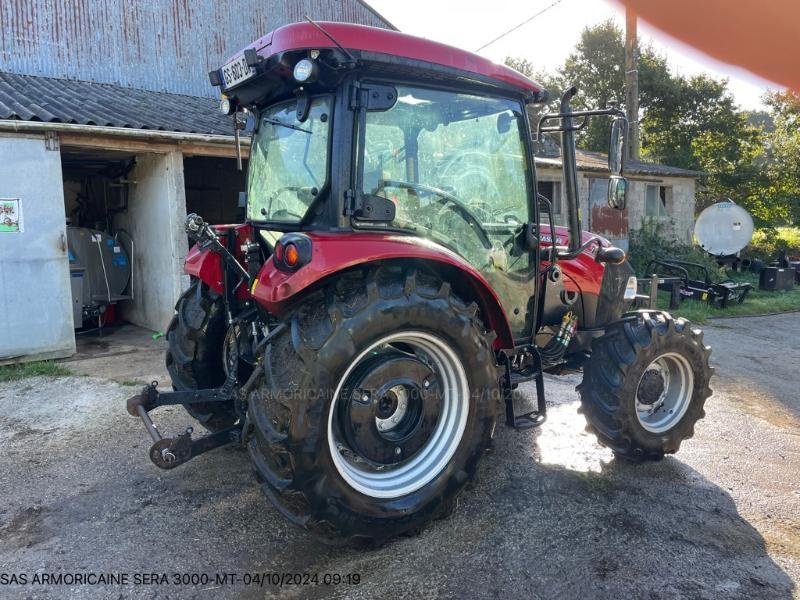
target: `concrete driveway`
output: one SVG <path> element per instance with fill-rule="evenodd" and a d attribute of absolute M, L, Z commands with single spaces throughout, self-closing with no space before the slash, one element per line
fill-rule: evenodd
<path fill-rule="evenodd" d="M 135 598 L 398 597 L 789 598 L 797 595 L 800 578 L 800 313 L 778 316 L 717 321 L 706 329 L 717 372 L 705 419 L 678 455 L 656 463 L 634 466 L 618 463 L 583 430 L 573 378 L 549 380 L 550 418 L 541 430 L 518 432 L 499 425 L 493 450 L 482 461 L 477 481 L 462 497 L 456 513 L 413 538 L 403 538 L 371 553 L 327 547 L 285 521 L 260 494 L 245 453 L 230 447 L 217 450 L 172 471 L 158 471 L 146 457 L 149 440 L 140 422 L 126 415 L 122 402 L 137 389 L 98 377 L 38 378 L 0 385 L 0 598 Z M 101 356 L 68 365 L 78 371 L 129 372 L 132 355 Z M 192 422 L 179 408 L 157 411 L 157 425 L 172 433 Z M 274 585 L 263 573 L 308 573 L 307 585 Z M 33 584 L 34 572 L 63 577 L 60 584 Z M 127 577 L 127 584 L 99 585 L 99 575 Z M 153 340 L 140 350 L 156 358 L 135 360 L 161 360 Z M 10 586 L 11 576 L 25 574 L 28 584 Z M 143 372 L 159 372 L 161 367 L 153 361 Z M 83 574 L 91 583 L 77 584 L 75 574 Z"/>

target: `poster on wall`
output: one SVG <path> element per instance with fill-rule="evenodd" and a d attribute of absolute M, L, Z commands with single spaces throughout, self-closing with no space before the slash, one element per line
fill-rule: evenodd
<path fill-rule="evenodd" d="M 0 198 L 0 233 L 16 233 L 24 231 L 21 202 L 19 198 L 14 199 L 4 198 Z"/>

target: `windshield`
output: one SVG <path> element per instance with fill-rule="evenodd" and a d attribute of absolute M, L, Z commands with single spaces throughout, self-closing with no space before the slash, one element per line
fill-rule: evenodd
<path fill-rule="evenodd" d="M 276 105 L 264 110 L 260 115 L 259 128 L 252 145 L 249 166 L 247 218 L 256 221 L 299 222 L 326 182 L 331 99 L 328 95 L 312 99 L 308 119 L 302 122 L 297 120 L 295 101 Z"/>
<path fill-rule="evenodd" d="M 513 232 L 529 220 L 527 161 L 519 103 L 504 99 L 398 85 L 396 103 L 390 110 L 370 112 L 366 114 L 363 153 L 363 193 L 385 197 L 396 204 L 396 217 L 391 225 L 442 240 L 479 266 L 496 259 L 496 254 L 510 242 Z"/>

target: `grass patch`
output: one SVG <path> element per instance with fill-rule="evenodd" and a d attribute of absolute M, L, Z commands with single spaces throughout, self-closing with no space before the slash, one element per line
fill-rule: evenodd
<path fill-rule="evenodd" d="M 126 379 L 119 381 L 120 385 L 134 387 L 142 387 L 148 385 L 144 381 L 132 379 Z"/>
<path fill-rule="evenodd" d="M 796 286 L 790 291 L 763 291 L 758 289 L 758 277 L 752 274 L 734 273 L 729 276 L 734 281 L 751 283 L 753 287 L 742 304 L 732 304 L 723 310 L 707 304 L 691 300 L 683 300 L 678 309 L 670 311 L 675 316 L 684 317 L 695 323 L 704 323 L 707 319 L 716 317 L 749 316 L 800 310 L 800 286 Z M 658 307 L 669 310 L 669 292 L 659 291 Z"/>
<path fill-rule="evenodd" d="M 0 366 L 0 383 L 38 376 L 51 376 L 56 377 L 73 375 L 70 370 L 53 361 L 38 361 L 32 362 L 9 365 Z"/>

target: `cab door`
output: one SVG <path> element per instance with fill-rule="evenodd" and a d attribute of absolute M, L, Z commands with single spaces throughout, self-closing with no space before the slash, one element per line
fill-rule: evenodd
<path fill-rule="evenodd" d="M 397 85 L 392 105 L 362 111 L 359 124 L 359 147 L 354 188 L 365 198 L 378 196 L 391 200 L 396 207 L 393 222 L 380 224 L 381 228 L 403 229 L 431 239 L 455 251 L 483 273 L 499 296 L 516 340 L 529 340 L 534 316 L 537 279 L 536 248 L 520 243 L 520 234 L 529 223 L 536 223 L 533 174 L 527 122 L 522 103 L 514 99 L 411 85 Z M 376 227 L 376 223 L 356 215 L 353 220 L 354 227 Z"/>

